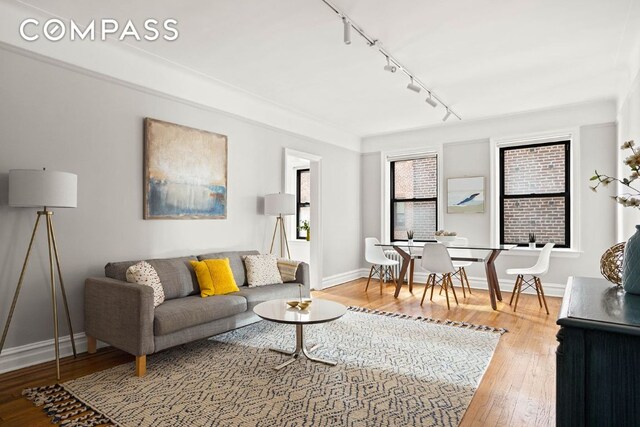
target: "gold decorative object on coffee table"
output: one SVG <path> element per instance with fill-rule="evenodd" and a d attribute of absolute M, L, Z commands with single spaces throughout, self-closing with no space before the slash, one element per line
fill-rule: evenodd
<path fill-rule="evenodd" d="M 625 242 L 623 242 L 615 245 L 606 250 L 602 256 L 600 262 L 600 266 L 601 274 L 609 281 L 621 287 L 622 283 L 622 266 L 624 255 Z"/>

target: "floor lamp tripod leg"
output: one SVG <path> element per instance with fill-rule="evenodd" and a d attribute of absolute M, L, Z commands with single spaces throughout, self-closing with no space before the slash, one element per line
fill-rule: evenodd
<path fill-rule="evenodd" d="M 2 337 L 0 341 L 0 354 L 4 346 L 4 345 L 7 334 L 12 318 L 16 304 L 23 281 L 36 233 L 39 223 L 40 219 L 40 215 L 38 215 L 35 223 L 28 248 L 23 265 L 12 303 L 4 328 Z"/>
<path fill-rule="evenodd" d="M 48 216 L 47 219 L 50 226 L 53 245 L 53 249 L 58 273 L 58 277 L 60 285 L 67 322 L 74 358 L 77 357 L 74 335 L 73 331 L 72 326 L 66 293 L 62 274 L 60 264 L 55 234 L 51 216 Z"/>
<path fill-rule="evenodd" d="M 278 224 L 279 222 L 277 218 L 276 223 L 274 229 L 274 233 L 273 233 L 271 245 L 270 250 L 270 254 L 273 253 L 273 248 L 275 240 L 277 229 L 278 231 Z"/>
<path fill-rule="evenodd" d="M 284 236 L 284 241 L 285 241 L 288 258 L 291 259 L 287 236 L 285 227 L 284 226 L 284 222 L 282 219 L 282 229 Z"/>
<path fill-rule="evenodd" d="M 49 260 L 52 303 L 53 317 L 54 339 L 54 344 L 56 363 L 56 369 L 57 379 L 60 380 L 60 368 L 59 345 L 57 306 L 55 286 L 54 265 L 54 261 L 52 243 L 51 225 L 49 216 L 51 212 L 45 210 L 44 214 L 47 215 L 47 226 L 48 248 Z"/>

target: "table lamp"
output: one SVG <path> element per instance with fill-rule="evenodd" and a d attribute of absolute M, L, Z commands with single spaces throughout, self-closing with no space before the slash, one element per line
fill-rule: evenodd
<path fill-rule="evenodd" d="M 76 348 L 60 264 L 55 234 L 52 219 L 53 213 L 49 208 L 77 208 L 77 176 L 71 173 L 54 171 L 17 169 L 9 171 L 9 207 L 42 208 L 38 211 L 30 241 L 12 303 L 0 342 L 0 352 L 2 351 L 22 284 L 40 220 L 44 217 L 46 224 L 49 261 L 49 276 L 51 291 L 57 379 L 60 380 L 60 365 L 58 323 L 55 278 L 55 270 L 57 269 L 61 292 L 67 319 L 74 357 L 76 357 Z"/>
<path fill-rule="evenodd" d="M 285 229 L 283 216 L 295 214 L 295 206 L 296 204 L 295 195 L 283 193 L 277 193 L 273 194 L 269 194 L 265 196 L 265 215 L 273 216 L 277 216 L 273 235 L 271 245 L 270 253 L 273 253 L 273 248 L 277 231 L 280 226 L 280 256 L 284 258 L 284 248 L 286 244 L 287 255 L 289 259 L 291 258 Z"/>

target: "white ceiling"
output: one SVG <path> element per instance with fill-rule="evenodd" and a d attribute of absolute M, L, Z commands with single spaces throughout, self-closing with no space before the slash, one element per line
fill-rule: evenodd
<path fill-rule="evenodd" d="M 466 120 L 532 110 L 616 96 L 618 80 L 627 72 L 626 66 L 640 34 L 637 0 L 334 0 L 358 25 L 383 42 L 385 47 Z M 353 31 L 351 46 L 342 44 L 342 24 L 338 16 L 320 0 L 139 0 L 135 1 L 73 0 L 25 0 L 26 3 L 80 23 L 105 17 L 140 23 L 149 17 L 178 19 L 181 38 L 175 42 L 137 42 L 135 46 L 158 56 L 317 119 L 361 136 L 440 124 L 444 111 L 441 107 L 433 109 L 424 102 L 425 96 L 405 90 L 408 79 L 402 74 L 383 72 L 384 58 L 370 47 Z"/>

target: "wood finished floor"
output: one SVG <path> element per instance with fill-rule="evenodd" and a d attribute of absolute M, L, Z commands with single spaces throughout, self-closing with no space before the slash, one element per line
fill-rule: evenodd
<path fill-rule="evenodd" d="M 547 297 L 550 315 L 546 314 L 539 306 L 535 295 L 522 295 L 518 305 L 518 312 L 514 313 L 508 303 L 511 293 L 503 293 L 503 303 L 499 302 L 497 312 L 490 309 L 488 292 L 479 290 L 472 290 L 473 294 L 464 299 L 459 291 L 459 306 L 453 305 L 451 310 L 447 311 L 444 296 L 434 296 L 434 303 L 425 302 L 424 307 L 419 307 L 424 285 L 416 285 L 413 295 L 404 287 L 398 299 L 393 298 L 393 286 L 386 285 L 381 296 L 378 283 L 372 281 L 368 293 L 364 294 L 365 278 L 321 291 L 312 292 L 314 297 L 333 300 L 344 304 L 414 315 L 429 316 L 435 318 L 463 321 L 508 329 L 509 333 L 503 335 L 487 371 L 463 419 L 461 426 L 551 426 L 555 424 L 555 356 L 557 327 L 555 323 L 561 303 L 559 298 Z M 20 395 L 24 388 L 55 383 L 55 366 L 51 362 L 0 375 L 0 426 L 50 426 L 48 419 L 41 410 Z M 133 362 L 133 357 L 118 350 L 106 348 L 93 355 L 81 354 L 77 359 L 64 358 L 61 365 L 62 381 L 73 379 L 120 364 Z"/>

